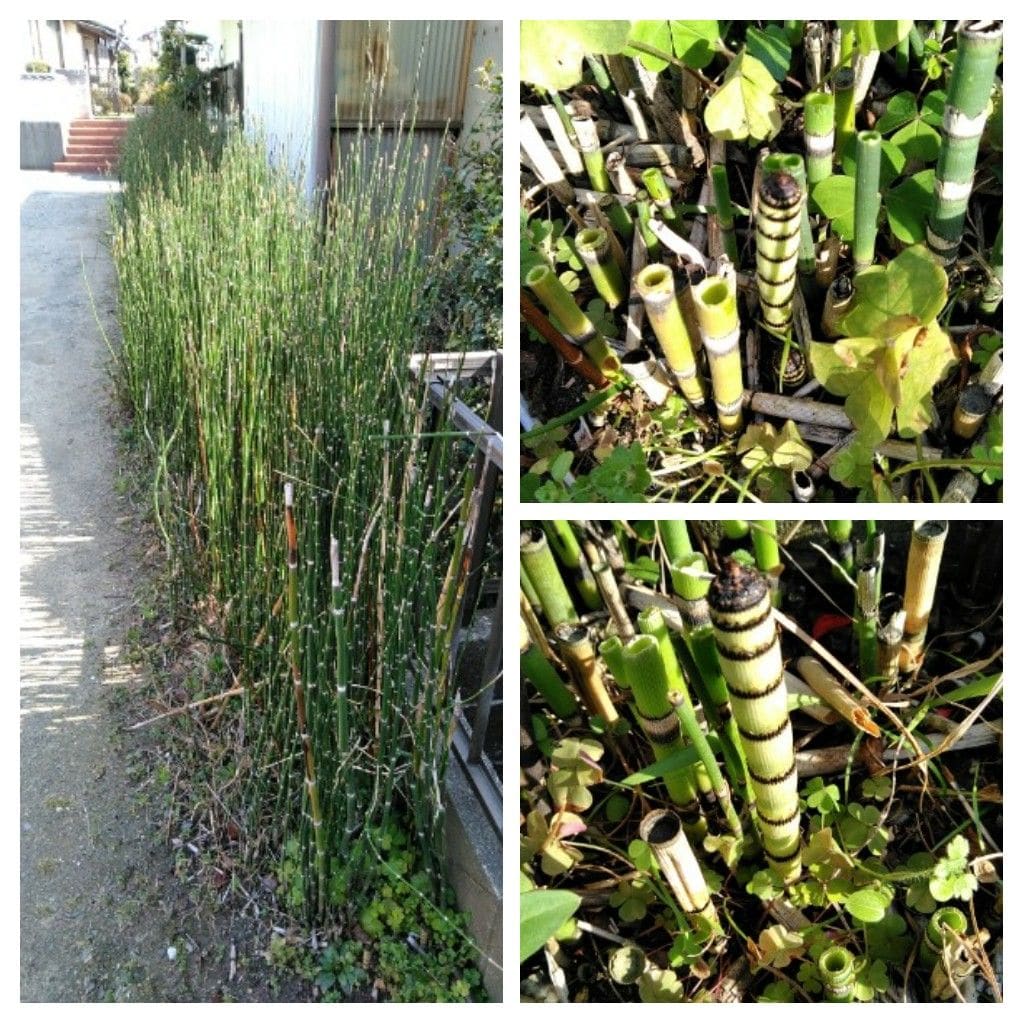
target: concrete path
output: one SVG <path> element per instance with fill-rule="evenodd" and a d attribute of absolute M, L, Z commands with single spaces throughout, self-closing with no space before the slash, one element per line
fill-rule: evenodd
<path fill-rule="evenodd" d="M 114 332 L 115 292 L 108 237 L 111 182 L 43 172 L 22 172 L 21 184 L 21 416 L 20 420 L 21 512 L 21 991 L 23 1000 L 181 999 L 191 997 L 181 964 L 173 965 L 166 956 L 182 925 L 161 884 L 169 869 L 167 852 L 154 849 L 119 747 L 108 697 L 112 690 L 138 682 L 118 651 L 139 565 L 129 529 L 119 523 L 114 444 L 107 385 L 108 351 L 95 318 Z"/>

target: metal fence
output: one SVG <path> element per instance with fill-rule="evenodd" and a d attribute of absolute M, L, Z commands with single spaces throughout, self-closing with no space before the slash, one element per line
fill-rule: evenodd
<path fill-rule="evenodd" d="M 427 397 L 439 414 L 446 413 L 451 426 L 475 445 L 474 486 L 469 525 L 469 563 L 461 626 L 456 635 L 456 650 L 451 660 L 456 666 L 470 633 L 472 619 L 493 592 L 497 603 L 489 610 L 490 620 L 477 689 L 467 696 L 465 708 L 457 713 L 451 749 L 465 771 L 495 832 L 500 836 L 502 817 L 500 744 L 502 708 L 501 623 L 501 571 L 488 573 L 486 555 L 491 524 L 500 500 L 500 482 L 503 466 L 503 445 L 500 430 L 502 399 L 502 352 L 440 353 L 416 356 L 410 361 L 410 373 L 418 378 L 426 363 Z M 456 383 L 484 372 L 490 372 L 490 396 L 486 420 L 471 409 L 452 392 Z M 497 736 L 497 742 L 488 743 L 488 738 Z"/>

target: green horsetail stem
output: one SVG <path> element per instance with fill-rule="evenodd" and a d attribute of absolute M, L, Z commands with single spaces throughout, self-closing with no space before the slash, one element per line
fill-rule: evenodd
<path fill-rule="evenodd" d="M 596 582 L 584 556 L 582 549 L 570 523 L 563 520 L 546 520 L 541 524 L 550 546 L 565 569 L 587 609 L 592 611 L 601 607 L 602 599 Z"/>
<path fill-rule="evenodd" d="M 640 836 L 651 848 L 662 874 L 691 924 L 710 928 L 713 934 L 721 930 L 717 914 L 711 899 L 707 884 L 678 816 L 668 810 L 655 810 L 646 815 L 640 825 Z"/>
<path fill-rule="evenodd" d="M 675 227 L 678 221 L 678 217 L 672 205 L 672 195 L 659 167 L 652 167 L 644 170 L 640 175 L 651 201 L 654 203 L 661 215 L 662 220 L 671 227 Z"/>
<path fill-rule="evenodd" d="M 635 702 L 639 723 L 653 750 L 657 760 L 684 749 L 680 721 L 668 699 L 668 694 L 672 687 L 657 639 L 647 634 L 637 636 L 623 646 L 622 656 L 625 675 Z M 698 827 L 702 818 L 693 766 L 666 773 L 664 780 L 666 789 L 691 826 Z"/>
<path fill-rule="evenodd" d="M 572 718 L 578 710 L 576 699 L 548 660 L 532 641 L 526 624 L 520 619 L 520 669 L 522 676 L 533 684 L 557 716 L 564 721 Z"/>
<path fill-rule="evenodd" d="M 914 672 L 920 667 L 930 614 L 934 600 L 944 546 L 948 532 L 948 521 L 927 520 L 914 522 L 908 558 L 903 608 L 906 613 L 905 634 L 900 657 L 900 667 L 903 672 Z"/>
<path fill-rule="evenodd" d="M 826 1002 L 852 1002 L 855 977 L 855 959 L 849 951 L 842 947 L 834 945 L 824 950 L 817 961 L 824 988 Z"/>
<path fill-rule="evenodd" d="M 806 165 L 807 181 L 811 189 L 831 174 L 835 139 L 835 98 L 831 93 L 813 92 L 806 95 L 804 103 L 804 115 L 805 119 L 804 138 L 807 161 Z"/>
<path fill-rule="evenodd" d="M 629 680 L 626 672 L 623 641 L 620 636 L 612 636 L 607 638 L 599 644 L 598 651 L 606 666 L 619 686 L 624 689 L 629 689 Z"/>
<path fill-rule="evenodd" d="M 700 553 L 690 553 L 671 561 L 670 570 L 673 589 L 678 597 L 684 636 L 697 671 L 693 681 L 701 696 L 705 716 L 718 734 L 727 771 L 734 787 L 749 804 L 753 801 L 740 735 L 733 715 L 726 684 L 718 659 L 706 596 L 710 586 L 705 556 Z"/>
<path fill-rule="evenodd" d="M 679 388 L 691 406 L 698 409 L 703 407 L 706 398 L 703 382 L 698 373 L 694 345 L 681 312 L 671 269 L 663 264 L 653 263 L 644 268 L 637 274 L 636 284 L 652 327 Z"/>
<path fill-rule="evenodd" d="M 607 232 L 600 228 L 587 228 L 578 233 L 575 240 L 576 250 L 585 265 L 598 293 L 610 309 L 616 309 L 627 297 L 627 290 L 623 276 L 611 251 Z"/>
<path fill-rule="evenodd" d="M 658 520 L 657 525 L 657 532 L 666 556 L 670 564 L 683 557 L 692 553 L 693 549 L 686 521 L 681 520 Z"/>
<path fill-rule="evenodd" d="M 661 253 L 661 242 L 651 229 L 650 225 L 653 214 L 652 203 L 648 193 L 644 190 L 638 190 L 635 195 L 635 204 L 637 215 L 637 220 L 643 241 L 649 255 L 655 258 Z"/>
<path fill-rule="evenodd" d="M 802 202 L 800 214 L 800 246 L 798 251 L 797 266 L 802 277 L 807 278 L 814 276 L 816 268 L 816 250 L 810 222 L 807 202 Z M 770 172 L 780 171 L 791 175 L 796 181 L 803 195 L 807 197 L 807 175 L 804 159 L 798 154 L 771 154 L 763 161 L 763 170 Z"/>
<path fill-rule="evenodd" d="M 603 680 L 601 671 L 586 626 L 570 623 L 564 623 L 555 629 L 555 635 L 561 657 L 572 676 L 591 714 L 599 718 L 608 726 L 614 725 L 620 717 Z"/>
<path fill-rule="evenodd" d="M 543 612 L 539 597 L 521 562 L 519 567 L 520 575 L 520 584 L 522 593 L 525 597 L 535 615 L 539 615 Z"/>
<path fill-rule="evenodd" d="M 534 527 L 522 531 L 520 541 L 520 555 L 521 565 L 533 587 L 550 627 L 554 628 L 563 623 L 578 621 L 578 616 L 574 604 L 556 563 L 543 530 Z"/>
<path fill-rule="evenodd" d="M 579 307 L 572 296 L 549 266 L 543 264 L 532 268 L 527 274 L 525 282 L 556 321 L 560 329 L 582 348 L 603 373 L 610 376 L 618 373 L 620 366 L 619 359 L 592 322 Z"/>
<path fill-rule="evenodd" d="M 597 192 L 612 193 L 612 185 L 606 169 L 596 126 L 591 117 L 579 116 L 571 119 L 586 171 L 592 186 Z"/>
<path fill-rule="evenodd" d="M 700 762 L 693 767 L 698 790 L 708 798 L 718 802 L 730 831 L 738 838 L 742 838 L 742 827 L 733 807 L 729 788 L 722 775 L 710 745 L 697 720 L 693 703 L 688 691 L 687 680 L 680 667 L 670 633 L 660 610 L 652 606 L 643 610 L 638 618 L 638 625 L 643 633 L 657 641 L 658 654 L 668 685 L 667 700 L 675 709 L 684 732 L 700 758 Z M 697 674 L 695 665 L 691 665 L 689 670 L 692 677 Z"/>
<path fill-rule="evenodd" d="M 957 27 L 957 53 L 947 93 L 943 119 L 943 136 L 936 168 L 934 197 L 927 228 L 927 239 L 931 250 L 948 265 L 955 260 L 959 251 L 980 142 L 989 111 L 989 99 L 999 62 L 1003 32 L 1002 21 L 961 21 Z"/>
<path fill-rule="evenodd" d="M 734 278 L 725 278 L 712 275 L 693 286 L 691 290 L 703 344 L 708 356 L 712 381 L 712 386 L 719 424 L 723 432 L 730 435 L 738 433 L 742 427 L 743 377 L 739 343 L 740 330 Z"/>
<path fill-rule="evenodd" d="M 924 940 L 920 948 L 920 957 L 922 965 L 929 969 L 933 968 L 943 957 L 946 946 L 950 944 L 949 931 L 955 936 L 965 936 L 968 929 L 968 921 L 966 916 L 959 908 L 952 906 L 944 906 L 937 909 L 931 916 L 925 929 Z"/>
<path fill-rule="evenodd" d="M 833 556 L 848 576 L 852 577 L 854 570 L 854 552 L 851 540 L 853 528 L 853 520 L 831 520 L 825 522 L 826 532 L 833 546 Z"/>
<path fill-rule="evenodd" d="M 853 138 L 856 132 L 855 123 L 856 112 L 855 97 L 855 73 L 853 67 L 842 67 L 836 71 L 834 79 L 835 127 L 835 144 L 834 159 L 840 159 L 846 147 Z"/>
<path fill-rule="evenodd" d="M 345 757 L 351 749 L 350 728 L 350 703 L 349 686 L 351 674 L 351 659 L 350 654 L 352 622 L 352 602 L 345 602 L 341 584 L 339 542 L 333 535 L 330 540 L 330 558 L 332 601 L 332 613 L 335 629 L 336 652 L 335 679 L 337 711 L 336 723 L 338 750 Z M 356 796 L 355 787 L 347 772 L 343 781 L 345 808 L 344 829 L 346 838 L 350 838 L 356 827 Z"/>
<path fill-rule="evenodd" d="M 769 576 L 777 579 L 781 564 L 777 535 L 777 526 L 775 520 L 766 520 L 762 521 L 752 520 L 750 524 L 752 545 L 757 566 L 762 572 Z"/>
<path fill-rule="evenodd" d="M 884 553 L 884 534 L 876 533 L 858 544 L 857 550 L 856 607 L 854 630 L 858 643 L 860 674 L 862 680 L 875 679 L 879 676 L 879 652 L 878 635 Z"/>
<path fill-rule="evenodd" d="M 715 164 L 711 170 L 711 175 L 716 207 L 716 218 L 719 226 L 723 247 L 726 254 L 735 265 L 739 262 L 734 223 L 734 210 L 729 189 L 727 169 L 724 165 Z"/>
<path fill-rule="evenodd" d="M 734 520 L 728 519 L 721 521 L 722 532 L 727 539 L 735 541 L 740 540 L 749 535 L 750 529 L 748 520 Z"/>
<path fill-rule="evenodd" d="M 881 207 L 881 196 L 879 191 L 882 135 L 876 131 L 862 131 L 857 133 L 853 257 L 855 271 L 862 271 L 874 263 L 878 218 Z"/>
<path fill-rule="evenodd" d="M 757 236 L 757 281 L 763 319 L 771 330 L 786 337 L 790 336 L 792 317 L 792 299 L 795 283 L 800 240 L 800 224 L 804 193 L 793 175 L 783 172 L 763 174 L 758 196 L 759 200 L 756 222 Z"/>
<path fill-rule="evenodd" d="M 287 604 L 289 636 L 289 654 L 297 725 L 303 752 L 305 771 L 305 783 L 317 860 L 318 912 L 322 914 L 325 907 L 327 872 L 326 839 L 324 832 L 312 743 L 306 713 L 306 704 L 302 673 L 302 630 L 299 615 L 298 578 L 298 537 L 294 514 L 294 501 L 293 484 L 289 482 L 284 484 L 285 521 L 287 544 Z"/>
<path fill-rule="evenodd" d="M 779 639 L 772 611 L 770 589 L 763 576 L 730 560 L 724 571 L 716 577 L 708 593 L 709 609 L 721 666 L 727 684 L 750 775 L 765 853 L 774 869 L 787 884 L 800 876 L 800 818 L 797 775 Z"/>

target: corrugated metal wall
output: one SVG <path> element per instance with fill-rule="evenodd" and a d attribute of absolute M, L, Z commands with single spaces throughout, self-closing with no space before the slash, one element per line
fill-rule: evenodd
<path fill-rule="evenodd" d="M 468 57 L 472 41 L 472 23 L 463 21 L 338 22 L 336 67 L 337 121 L 341 126 L 359 121 L 366 109 L 369 87 L 374 91 L 374 118 L 379 122 L 407 121 L 415 110 L 417 122 L 436 125 L 461 119 L 465 96 Z"/>

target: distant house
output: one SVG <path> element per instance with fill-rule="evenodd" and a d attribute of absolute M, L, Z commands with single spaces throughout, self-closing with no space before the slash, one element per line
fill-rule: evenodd
<path fill-rule="evenodd" d="M 29 37 L 26 61 L 46 63 L 52 70 L 86 71 L 93 84 L 107 81 L 112 68 L 116 66 L 116 53 L 119 35 L 116 29 L 94 21 L 54 20 L 29 20 L 27 24 Z"/>
<path fill-rule="evenodd" d="M 242 84 L 238 96 L 246 127 L 262 129 L 273 152 L 282 153 L 292 167 L 303 170 L 307 193 L 326 178 L 364 114 L 370 86 L 375 89 L 374 114 L 378 123 L 409 122 L 416 100 L 416 127 L 437 164 L 446 127 L 457 133 L 474 119 L 483 102 L 475 88 L 475 69 L 489 60 L 501 71 L 502 51 L 501 21 L 245 21 L 187 22 L 189 30 L 205 33 L 214 49 L 213 64 L 216 69 L 237 68 Z"/>

